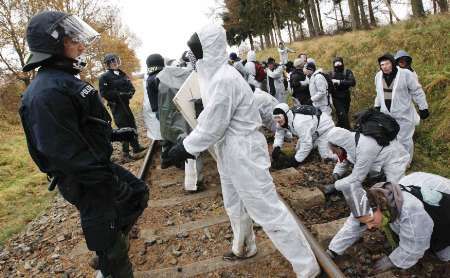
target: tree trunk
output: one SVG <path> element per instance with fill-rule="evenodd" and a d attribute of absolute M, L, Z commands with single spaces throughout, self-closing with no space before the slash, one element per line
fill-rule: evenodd
<path fill-rule="evenodd" d="M 345 23 L 345 18 L 344 18 L 341 2 L 343 1 L 339 1 L 338 4 L 339 9 L 341 17 L 343 29 L 345 29 L 346 28 Z"/>
<path fill-rule="evenodd" d="M 316 34 L 320 35 L 322 33 L 320 27 L 318 19 L 317 12 L 314 0 L 311 0 L 310 5 L 310 10 L 312 17 L 313 22 L 315 31 L 316 31 Z"/>
<path fill-rule="evenodd" d="M 274 47 L 276 46 L 276 40 L 273 34 L 273 29 L 271 29 L 269 33 L 269 34 L 271 41 L 271 46 Z"/>
<path fill-rule="evenodd" d="M 356 2 L 358 0 L 348 0 L 348 2 L 350 13 L 352 25 L 352 30 L 357 30 L 361 29 L 361 25 L 359 16 L 358 9 Z"/>
<path fill-rule="evenodd" d="M 268 48 L 273 47 L 272 42 L 271 42 L 269 33 L 266 33 L 264 34 L 266 45 Z"/>
<path fill-rule="evenodd" d="M 304 5 L 305 3 L 305 9 L 304 7 L 305 15 L 309 32 L 309 36 L 312 37 L 316 36 L 317 34 L 316 30 L 315 30 L 309 5 L 308 0 L 305 0 Z"/>
<path fill-rule="evenodd" d="M 369 24 L 366 16 L 364 8 L 364 4 L 363 0 L 357 0 L 359 7 L 360 15 L 362 26 L 366 29 L 370 28 L 369 27 Z M 418 0 L 420 1 L 422 0 Z"/>
<path fill-rule="evenodd" d="M 250 43 L 251 49 L 251 50 L 255 50 L 254 47 L 253 37 L 252 36 L 250 32 L 248 35 Z"/>
<path fill-rule="evenodd" d="M 263 37 L 262 35 L 259 35 L 260 43 L 261 50 L 264 50 L 265 49 Z"/>
<path fill-rule="evenodd" d="M 289 39 L 291 44 L 293 42 L 291 28 L 288 21 L 287 20 L 287 24 Z"/>
<path fill-rule="evenodd" d="M 432 0 L 433 6 L 433 14 L 437 14 L 437 2 L 436 4 L 437 1 L 436 0 Z"/>
<path fill-rule="evenodd" d="M 371 26 L 375 26 L 377 25 L 372 5 L 372 0 L 368 0 L 368 6 L 369 14 L 370 24 Z"/>
<path fill-rule="evenodd" d="M 316 8 L 318 17 L 319 25 L 321 32 L 324 33 L 324 31 L 321 15 L 320 4 L 319 0 L 317 0 L 315 1 L 316 5 Z"/>
<path fill-rule="evenodd" d="M 274 28 L 272 28 L 272 35 L 274 39 L 273 41 L 274 45 L 274 47 L 277 47 L 279 42 L 277 37 L 276 32 Z"/>
<path fill-rule="evenodd" d="M 437 0 L 438 6 L 439 4 L 440 12 L 440 13 L 444 13 L 448 12 L 448 4 L 447 0 Z"/>
<path fill-rule="evenodd" d="M 303 29 L 302 23 L 301 23 L 297 25 L 297 29 L 300 33 L 300 40 L 304 40 L 305 39 L 305 35 Z"/>
<path fill-rule="evenodd" d="M 393 24 L 393 18 L 391 17 L 395 17 L 395 18 L 398 23 L 400 20 L 393 10 L 391 4 L 391 0 L 383 0 L 383 1 L 388 8 L 389 9 L 390 23 L 391 24 Z"/>
<path fill-rule="evenodd" d="M 289 19 L 288 24 L 290 24 L 292 32 L 293 41 L 296 41 L 297 40 L 296 33 L 294 26 L 294 23 L 291 19 L 290 21 Z"/>
<path fill-rule="evenodd" d="M 336 24 L 336 30 L 339 31 L 340 29 L 338 17 L 337 12 L 336 4 L 334 3 L 333 2 L 333 7 L 335 16 Z"/>
<path fill-rule="evenodd" d="M 419 17 L 425 17 L 425 13 L 422 0 L 411 0 L 411 4 L 413 16 L 414 17 L 418 18 Z"/>

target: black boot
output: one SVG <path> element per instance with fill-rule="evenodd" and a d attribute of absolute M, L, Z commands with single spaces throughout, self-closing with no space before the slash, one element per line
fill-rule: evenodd
<path fill-rule="evenodd" d="M 337 191 L 334 184 L 329 184 L 324 186 L 323 191 L 325 196 L 329 196 L 337 193 Z"/>

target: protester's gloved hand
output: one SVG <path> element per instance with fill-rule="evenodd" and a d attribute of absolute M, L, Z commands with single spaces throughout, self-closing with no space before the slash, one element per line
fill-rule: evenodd
<path fill-rule="evenodd" d="M 336 259 L 338 256 L 338 254 L 333 251 L 329 249 L 327 249 L 326 252 L 331 258 L 332 259 Z"/>
<path fill-rule="evenodd" d="M 291 167 L 291 158 L 281 151 L 279 151 L 279 153 L 276 159 L 273 159 L 272 164 L 272 168 L 278 170 L 279 170 Z"/>
<path fill-rule="evenodd" d="M 425 119 L 429 117 L 429 113 L 428 109 L 423 109 L 425 110 L 419 110 L 419 114 L 421 119 Z"/>
<path fill-rule="evenodd" d="M 379 106 L 375 106 L 374 109 L 378 111 L 380 111 L 381 107 Z"/>
<path fill-rule="evenodd" d="M 337 193 L 337 191 L 335 187 L 335 186 L 334 182 L 333 184 L 329 184 L 324 186 L 323 189 L 323 193 L 324 191 L 325 196 L 327 196 Z"/>
<path fill-rule="evenodd" d="M 292 167 L 296 167 L 300 165 L 301 163 L 296 160 L 295 158 L 295 154 L 293 155 L 289 157 L 288 156 L 288 161 L 287 163 L 288 167 L 286 168 Z"/>
<path fill-rule="evenodd" d="M 333 181 L 336 181 L 342 178 L 341 177 L 338 173 L 333 173 L 332 176 Z"/>
<path fill-rule="evenodd" d="M 391 261 L 388 256 L 384 256 L 376 262 L 373 269 L 372 273 L 373 275 L 381 273 L 386 271 L 396 266 L 391 262 Z"/>
<path fill-rule="evenodd" d="M 184 146 L 182 141 L 179 141 L 178 143 L 171 148 L 168 154 L 168 159 L 172 166 L 173 165 L 178 165 L 179 161 L 184 163 L 187 159 L 195 159 L 195 156 L 187 152 Z"/>
<path fill-rule="evenodd" d="M 278 160 L 281 153 L 281 147 L 278 146 L 274 148 L 272 152 L 272 159 L 274 160 Z"/>
<path fill-rule="evenodd" d="M 138 135 L 136 129 L 129 127 L 124 127 L 126 128 L 114 129 L 113 130 L 111 136 L 111 140 L 112 142 L 119 141 L 130 141 L 135 139 Z"/>
<path fill-rule="evenodd" d="M 195 99 L 194 102 L 194 106 L 196 117 L 197 120 L 200 114 L 203 110 L 204 108 L 203 104 L 202 99 Z"/>
<path fill-rule="evenodd" d="M 332 79 L 333 86 L 334 85 L 336 86 L 340 85 L 341 80 L 336 79 Z"/>

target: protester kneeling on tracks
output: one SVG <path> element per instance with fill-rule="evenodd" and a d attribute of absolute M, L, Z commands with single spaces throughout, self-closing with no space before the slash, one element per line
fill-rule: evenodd
<path fill-rule="evenodd" d="M 305 237 L 286 207 L 279 199 L 269 171 L 270 161 L 266 139 L 260 131 L 261 121 L 250 87 L 237 71 L 228 63 L 226 53 L 227 43 L 225 31 L 221 26 L 207 25 L 190 38 L 188 45 L 197 59 L 196 68 L 200 84 L 200 88 L 204 103 L 204 109 L 198 119 L 198 125 L 186 138 L 171 149 L 169 155 L 175 161 L 190 158 L 214 145 L 220 177 L 225 209 L 229 217 L 234 236 L 231 251 L 224 254 L 224 259 L 229 260 L 245 259 L 254 256 L 257 252 L 255 237 L 252 227 L 252 219 L 262 227 L 274 244 L 292 265 L 298 277 L 316 277 L 321 270 Z"/>
<path fill-rule="evenodd" d="M 365 230 L 381 229 L 385 234 L 392 251 L 389 256 L 384 256 L 375 263 L 374 272 L 379 273 L 394 267 L 405 269 L 412 267 L 422 258 L 426 250 L 430 249 L 442 261 L 450 261 L 450 180 L 442 176 L 421 172 L 416 172 L 403 177 L 398 184 L 387 182 L 377 183 L 368 190 L 368 197 L 373 213 L 359 218 L 359 221 L 351 222 L 347 221 L 344 226 L 355 225 L 359 229 L 353 229 L 353 233 L 348 233 L 342 238 L 341 250 L 330 249 L 340 254 L 357 240 Z M 392 232 L 398 235 L 398 241 L 394 237 Z M 360 222 L 367 225 L 360 226 Z"/>
<path fill-rule="evenodd" d="M 273 159 L 272 166 L 275 169 L 280 169 L 292 167 L 296 167 L 305 160 L 314 148 L 317 147 L 320 155 L 323 159 L 328 159 L 335 160 L 336 158 L 330 150 L 328 146 L 328 134 L 331 129 L 335 127 L 334 123 L 329 115 L 321 113 L 319 109 L 309 105 L 302 105 L 289 109 L 288 105 L 284 103 L 279 103 L 273 111 L 273 117 L 277 125 L 273 147 L 272 158 Z M 284 154 L 281 150 L 284 142 L 284 138 L 287 132 L 290 132 L 298 137 L 294 155 L 290 157 Z"/>
<path fill-rule="evenodd" d="M 261 118 L 263 126 L 267 129 L 275 133 L 276 131 L 276 124 L 273 118 L 272 114 L 273 110 L 279 103 L 277 99 L 268 93 L 264 91 L 259 88 L 255 88 L 255 85 L 249 85 L 254 93 L 253 96 Z"/>
<path fill-rule="evenodd" d="M 86 64 L 82 57 L 87 46 L 100 35 L 78 17 L 55 11 L 46 11 L 36 15 L 31 19 L 27 28 L 26 38 L 31 53 L 23 69 L 26 72 L 40 67 L 37 74 L 23 95 L 20 113 L 30 155 L 41 171 L 53 178 L 51 186 L 57 185 L 62 196 L 79 210 L 83 232 L 86 240 L 87 247 L 98 255 L 98 268 L 105 277 L 133 277 L 132 266 L 128 256 L 128 233 L 147 205 L 149 194 L 145 183 L 123 168 L 111 162 L 112 147 L 111 140 L 124 140 L 135 139 L 136 134 L 134 129 L 124 129 L 114 132 L 111 127 L 111 119 L 93 86 L 77 77 Z"/>

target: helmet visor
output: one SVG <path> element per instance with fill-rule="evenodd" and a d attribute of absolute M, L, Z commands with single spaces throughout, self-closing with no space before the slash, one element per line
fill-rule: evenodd
<path fill-rule="evenodd" d="M 50 33 L 53 37 L 54 35 L 58 36 L 58 33 L 54 34 L 59 28 L 56 27 L 61 27 L 64 31 L 64 35 L 70 37 L 73 41 L 77 42 L 82 43 L 86 46 L 91 44 L 95 42 L 99 38 L 100 34 L 96 31 L 89 25 L 77 16 L 75 15 L 71 15 L 64 18 L 58 22 L 53 27 Z"/>

